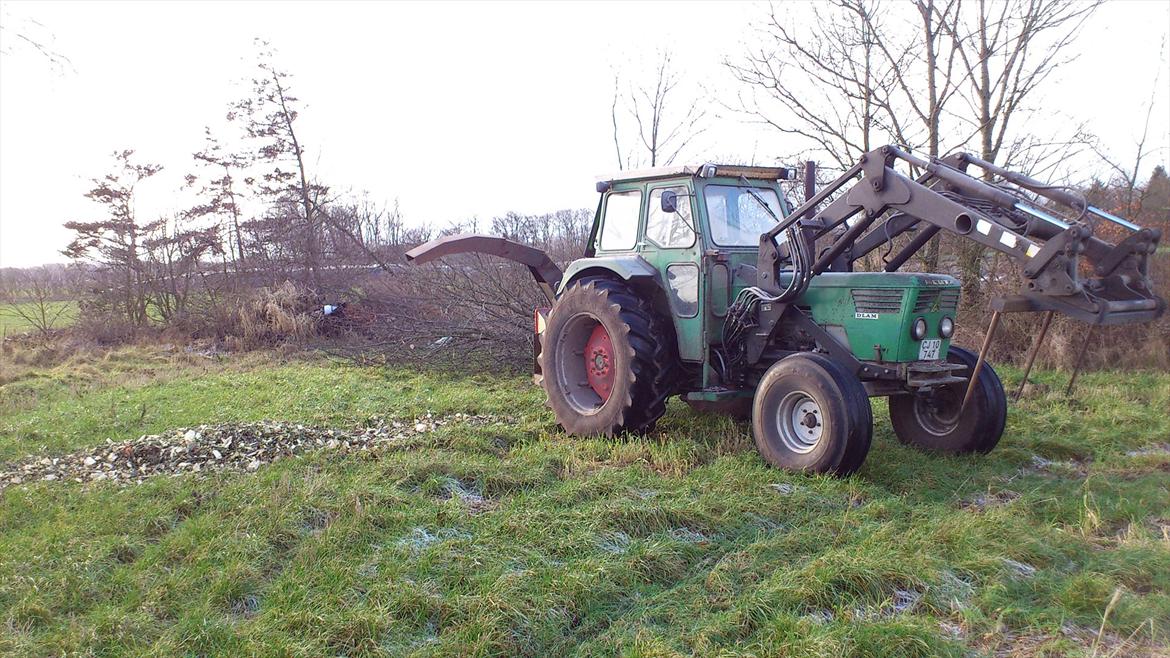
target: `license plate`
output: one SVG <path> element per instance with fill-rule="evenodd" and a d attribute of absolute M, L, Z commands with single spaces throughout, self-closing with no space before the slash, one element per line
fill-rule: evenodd
<path fill-rule="evenodd" d="M 942 339 L 928 339 L 921 341 L 920 346 L 918 359 L 923 361 L 928 360 L 938 360 L 940 357 L 940 352 Z"/>

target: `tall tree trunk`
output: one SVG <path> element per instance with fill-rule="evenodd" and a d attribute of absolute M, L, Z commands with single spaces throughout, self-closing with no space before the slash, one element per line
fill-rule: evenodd
<path fill-rule="evenodd" d="M 282 110 L 281 114 L 290 140 L 292 144 L 297 164 L 299 181 L 298 191 L 306 226 L 306 257 L 311 285 L 316 293 L 322 290 L 319 270 L 320 262 L 319 233 L 314 203 L 310 196 L 310 190 L 301 148 L 292 123 L 293 117 L 287 106 L 283 85 L 279 82 L 279 77 L 274 74 L 273 78 Z"/>

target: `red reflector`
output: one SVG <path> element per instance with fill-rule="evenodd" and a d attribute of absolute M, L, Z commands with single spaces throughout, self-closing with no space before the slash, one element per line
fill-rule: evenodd
<path fill-rule="evenodd" d="M 543 307 L 534 309 L 534 334 L 543 334 L 546 326 L 548 314 L 551 309 L 546 307 Z"/>

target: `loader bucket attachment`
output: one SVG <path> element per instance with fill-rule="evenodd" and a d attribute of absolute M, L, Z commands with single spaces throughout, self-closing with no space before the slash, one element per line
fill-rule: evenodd
<path fill-rule="evenodd" d="M 563 276 L 562 271 L 545 252 L 504 238 L 478 234 L 460 234 L 439 238 L 420 245 L 406 252 L 405 257 L 407 261 L 417 264 L 425 263 L 446 256 L 463 253 L 483 253 L 511 260 L 526 265 L 550 304 L 554 302 L 556 295 L 555 290 Z"/>

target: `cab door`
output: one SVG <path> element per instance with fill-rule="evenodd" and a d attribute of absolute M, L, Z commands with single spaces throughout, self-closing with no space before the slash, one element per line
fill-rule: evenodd
<path fill-rule="evenodd" d="M 643 232 L 639 247 L 643 257 L 659 271 L 666 286 L 677 335 L 680 359 L 699 363 L 705 359 L 704 316 L 700 311 L 703 306 L 703 274 L 700 267 L 702 244 L 697 232 L 694 192 L 689 182 L 650 184 Z M 663 194 L 672 191 L 676 206 L 673 212 L 663 209 Z"/>

